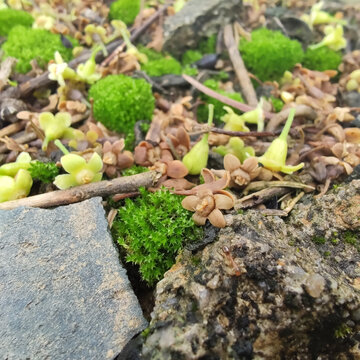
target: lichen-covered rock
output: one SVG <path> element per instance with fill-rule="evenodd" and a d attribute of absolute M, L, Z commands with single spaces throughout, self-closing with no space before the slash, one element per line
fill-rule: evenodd
<path fill-rule="evenodd" d="M 217 241 L 194 253 L 186 251 L 158 284 L 156 292 L 156 301 L 148 336 L 143 346 L 142 353 L 144 359 L 305 359 L 360 359 L 360 255 L 358 250 L 360 227 L 360 180 L 355 180 L 316 200 L 311 194 L 294 209 L 289 219 L 263 215 L 258 211 L 250 210 L 243 214 L 227 215 L 229 226 L 220 230 Z"/>
<path fill-rule="evenodd" d="M 164 25 L 164 50 L 168 51 L 172 54 L 179 56 L 183 54 L 184 50 L 195 47 L 201 38 L 205 38 L 217 33 L 224 25 L 232 22 L 240 17 L 242 2 L 241 0 L 209 0 L 205 1 L 193 0 L 189 0 L 181 10 L 173 16 L 167 18 Z"/>

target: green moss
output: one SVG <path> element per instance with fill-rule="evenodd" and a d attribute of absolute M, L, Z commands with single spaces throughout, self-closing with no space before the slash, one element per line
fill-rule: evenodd
<path fill-rule="evenodd" d="M 272 31 L 265 28 L 261 28 L 253 31 L 251 35 L 252 37 L 251 42 L 241 38 L 239 48 L 247 69 L 263 81 L 272 80 L 276 80 L 280 78 L 286 70 L 291 70 L 296 63 L 301 63 L 304 55 L 303 51 L 299 42 L 295 40 L 291 40 L 278 31 Z"/>
<path fill-rule="evenodd" d="M 115 19 L 123 21 L 126 25 L 129 25 L 133 23 L 140 10 L 140 0 L 118 0 L 114 2 L 110 5 L 109 19 L 113 20 Z"/>
<path fill-rule="evenodd" d="M 343 235 L 343 241 L 347 243 L 354 246 L 359 252 L 360 250 L 360 239 L 359 235 L 355 232 L 350 231 L 346 231 Z"/>
<path fill-rule="evenodd" d="M 176 59 L 169 55 L 158 52 L 152 49 L 150 49 L 140 45 L 138 48 L 139 51 L 147 56 L 148 62 L 142 65 L 141 68 L 144 71 L 150 76 L 160 76 L 168 74 L 173 74 L 180 75 L 182 72 L 182 67 L 180 63 Z"/>
<path fill-rule="evenodd" d="M 215 124 L 220 124 L 222 123 L 220 119 L 227 112 L 223 108 L 224 106 L 228 106 L 217 100 L 201 93 L 200 97 L 205 103 L 204 105 L 200 105 L 197 110 L 197 118 L 199 122 L 206 122 L 208 117 L 208 105 L 213 103 L 214 107 L 214 120 Z M 212 79 L 204 81 L 204 85 L 210 88 L 220 94 L 239 102 L 243 102 L 242 96 L 238 93 L 231 93 L 221 90 L 219 86 L 218 82 Z M 235 113 L 239 114 L 240 112 L 234 108 L 232 108 Z"/>
<path fill-rule="evenodd" d="M 309 69 L 314 70 L 320 71 L 331 70 L 337 70 L 338 66 L 342 63 L 342 56 L 340 52 L 337 52 L 325 46 L 315 49 L 307 49 L 304 56 L 303 62 L 303 66 Z"/>
<path fill-rule="evenodd" d="M 343 323 L 336 329 L 334 334 L 335 338 L 339 338 L 343 339 L 345 338 L 352 333 L 352 329 L 344 323 Z"/>
<path fill-rule="evenodd" d="M 92 85 L 89 91 L 89 98 L 93 98 L 93 110 L 95 119 L 105 125 L 108 129 L 116 131 L 120 133 L 131 134 L 134 130 L 134 123 L 139 120 L 151 121 L 155 100 L 152 94 L 151 87 L 144 79 L 136 79 L 123 75 L 110 75 Z"/>
<path fill-rule="evenodd" d="M 40 161 L 33 161 L 35 162 L 31 162 L 31 164 L 28 170 L 31 176 L 34 180 L 38 180 L 44 183 L 49 183 L 53 182 L 55 178 L 59 173 L 59 169 L 56 165 L 56 164 L 52 162 L 44 163 Z"/>
<path fill-rule="evenodd" d="M 280 112 L 282 109 L 284 105 L 284 102 L 280 99 L 276 98 L 272 96 L 269 99 L 272 104 L 273 107 L 275 112 Z"/>
<path fill-rule="evenodd" d="M 216 52 L 216 47 L 217 37 L 216 33 L 208 38 L 201 40 L 198 47 L 199 51 L 203 54 L 212 54 Z"/>
<path fill-rule="evenodd" d="M 313 242 L 318 245 L 322 245 L 326 243 L 326 241 L 325 237 L 318 236 L 314 236 L 312 239 Z"/>
<path fill-rule="evenodd" d="M 72 49 L 67 48 L 63 45 L 59 34 L 54 34 L 46 30 L 27 28 L 23 26 L 15 26 L 10 32 L 7 40 L 2 47 L 6 57 L 11 56 L 17 58 L 16 70 L 21 73 L 25 73 L 31 70 L 30 60 L 35 59 L 41 68 L 45 68 L 49 61 L 54 58 L 54 53 L 58 50 L 65 62 L 67 62 L 72 59 Z M 76 42 L 75 40 L 69 38 L 70 41 Z"/>
<path fill-rule="evenodd" d="M 149 169 L 145 167 L 134 165 L 128 169 L 122 170 L 122 176 L 129 176 L 134 175 L 145 172 L 149 171 Z"/>
<path fill-rule="evenodd" d="M 200 51 L 194 50 L 188 50 L 183 54 L 182 59 L 182 63 L 184 66 L 193 64 L 194 63 L 199 60 L 203 57 L 203 55 Z"/>
<path fill-rule="evenodd" d="M 191 257 L 191 263 L 195 266 L 196 266 L 200 265 L 201 261 L 201 257 L 199 255 L 195 255 Z"/>
<path fill-rule="evenodd" d="M 164 58 L 149 61 L 141 66 L 142 70 L 146 72 L 149 76 L 160 76 L 170 74 L 180 75 L 182 72 L 182 67 L 180 63 L 174 58 L 170 56 L 169 56 L 162 57 Z"/>
<path fill-rule="evenodd" d="M 126 199 L 124 206 L 119 209 L 117 218 L 114 222 L 114 227 L 118 242 L 126 253 L 126 261 L 139 265 L 139 270 L 142 278 L 151 285 L 162 278 L 164 273 L 173 265 L 176 256 L 185 242 L 198 240 L 202 235 L 202 228 L 197 227 L 194 223 L 189 212 L 181 206 L 182 197 L 175 195 L 163 190 L 152 193 L 142 188 L 140 190 L 141 195 L 134 200 Z"/>
<path fill-rule="evenodd" d="M 24 11 L 7 8 L 0 10 L 0 36 L 7 36 L 12 28 L 18 25 L 21 25 L 25 27 L 31 27 L 34 20 L 32 16 L 28 13 Z"/>

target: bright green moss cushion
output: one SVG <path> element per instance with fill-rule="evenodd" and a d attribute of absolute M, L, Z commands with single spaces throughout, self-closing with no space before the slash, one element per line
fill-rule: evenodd
<path fill-rule="evenodd" d="M 60 35 L 52 33 L 46 30 L 27 28 L 23 26 L 15 26 L 10 32 L 7 41 L 3 44 L 2 48 L 6 57 L 11 56 L 19 60 L 16 66 L 16 72 L 25 73 L 31 70 L 30 61 L 34 59 L 36 60 L 41 68 L 45 68 L 50 60 L 54 58 L 54 54 L 58 50 L 65 62 L 67 62 L 72 59 L 72 48 L 66 48 L 62 43 Z M 75 39 L 68 38 L 71 42 L 76 43 Z"/>

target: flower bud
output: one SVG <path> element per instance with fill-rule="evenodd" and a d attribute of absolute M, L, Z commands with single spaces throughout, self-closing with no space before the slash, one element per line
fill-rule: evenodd
<path fill-rule="evenodd" d="M 194 145 L 192 149 L 186 154 L 182 160 L 184 164 L 188 170 L 190 175 L 196 175 L 200 174 L 201 170 L 206 167 L 208 159 L 209 149 L 208 138 L 209 134 L 207 132 L 203 137 L 198 143 Z M 211 103 L 209 106 L 209 111 L 208 122 L 209 128 L 212 124 L 214 111 L 214 107 Z"/>
<path fill-rule="evenodd" d="M 259 162 L 266 168 L 273 171 L 280 171 L 287 174 L 291 174 L 296 171 L 300 169 L 304 166 L 304 162 L 295 166 L 286 165 L 287 149 L 287 136 L 291 127 L 295 113 L 295 109 L 291 109 L 288 118 L 284 127 L 279 137 L 274 140 L 264 155 L 259 158 Z"/>

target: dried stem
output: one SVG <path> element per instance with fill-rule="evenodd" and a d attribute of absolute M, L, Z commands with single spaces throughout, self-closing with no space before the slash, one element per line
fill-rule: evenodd
<path fill-rule="evenodd" d="M 8 125 L 0 130 L 0 138 L 11 135 L 15 133 L 16 133 L 24 128 L 26 124 L 25 122 L 19 122 Z"/>
<path fill-rule="evenodd" d="M 293 108 L 286 108 L 271 118 L 266 127 L 267 132 L 268 131 L 273 131 L 282 123 L 288 118 L 290 111 Z M 306 105 L 299 105 L 295 106 L 295 116 L 304 116 L 312 120 L 316 119 L 317 115 L 316 111 L 312 108 Z"/>
<path fill-rule="evenodd" d="M 228 51 L 230 59 L 241 87 L 242 92 L 248 104 L 252 106 L 256 107 L 258 103 L 255 91 L 250 79 L 246 68 L 242 59 L 241 55 L 235 42 L 232 27 L 231 25 L 226 25 L 224 29 L 224 41 Z"/>
<path fill-rule="evenodd" d="M 26 198 L 5 202 L 0 204 L 0 210 L 10 210 L 21 206 L 46 208 L 51 207 L 70 204 L 82 201 L 94 197 L 99 196 L 103 197 L 118 193 L 125 193 L 134 192 L 142 186 L 148 187 L 156 184 L 161 175 L 155 171 L 148 171 L 150 172 L 141 173 L 136 175 L 117 178 L 110 181 L 102 181 L 79 186 L 65 190 L 60 190 L 33 196 Z"/>
<path fill-rule="evenodd" d="M 31 133 L 24 133 L 18 137 L 13 139 L 19 144 L 25 144 L 34 140 L 37 139 L 37 135 L 33 132 L 29 132 Z M 7 145 L 5 143 L 4 145 L 0 145 L 0 154 L 8 151 Z"/>
<path fill-rule="evenodd" d="M 202 84 L 193 78 L 185 74 L 182 74 L 183 78 L 199 91 L 203 93 L 220 101 L 225 104 L 233 107 L 243 112 L 245 112 L 256 109 L 255 108 L 255 107 L 247 105 L 229 98 L 225 96 L 218 93 Z M 264 111 L 264 113 L 265 117 L 271 119 L 275 114 L 270 112 Z"/>
<path fill-rule="evenodd" d="M 8 79 L 11 74 L 13 67 L 16 63 L 17 61 L 18 60 L 12 57 L 8 57 L 1 63 L 0 70 L 0 91 L 7 85 Z"/>

